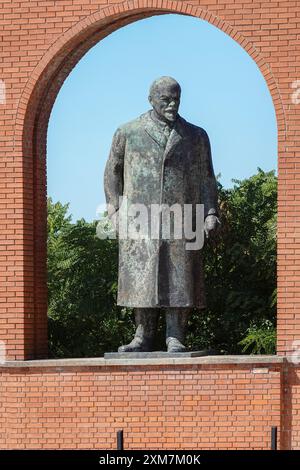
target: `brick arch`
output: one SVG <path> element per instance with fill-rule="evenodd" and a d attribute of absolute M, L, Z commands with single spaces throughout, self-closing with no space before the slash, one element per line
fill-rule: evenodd
<path fill-rule="evenodd" d="M 24 358 L 47 357 L 47 333 L 46 252 L 46 142 L 49 117 L 56 97 L 64 81 L 76 64 L 88 50 L 105 37 L 120 27 L 143 18 L 161 14 L 176 13 L 197 17 L 205 20 L 222 30 L 242 46 L 255 61 L 266 81 L 274 103 L 277 119 L 279 143 L 283 145 L 286 132 L 284 110 L 279 90 L 270 67 L 253 44 L 231 25 L 206 10 L 183 1 L 153 0 L 133 1 L 108 6 L 85 18 L 62 34 L 52 45 L 32 72 L 19 100 L 16 115 L 14 137 L 14 152 L 21 151 L 24 161 L 23 173 L 25 181 L 33 182 L 24 186 L 24 222 L 27 233 L 25 248 L 29 254 L 25 259 L 24 271 L 31 274 L 25 278 L 24 286 L 25 294 L 25 309 L 34 313 L 24 319 Z"/>
<path fill-rule="evenodd" d="M 161 14 L 179 14 L 196 17 L 207 21 L 234 39 L 252 58 L 256 63 L 265 79 L 272 98 L 276 114 L 279 135 L 286 135 L 286 123 L 283 105 L 279 89 L 270 66 L 265 60 L 262 54 L 258 51 L 253 43 L 246 38 L 233 26 L 208 10 L 182 1 L 176 2 L 165 0 L 132 0 L 134 1 L 116 4 L 104 8 L 80 21 L 57 38 L 34 69 L 23 91 L 18 104 L 15 123 L 15 133 L 14 142 L 16 142 L 16 136 L 21 134 L 26 127 L 26 118 L 38 108 L 38 103 L 50 82 L 55 76 L 56 80 L 55 88 L 59 91 L 64 79 L 68 76 L 72 69 L 87 51 L 105 37 L 121 27 L 143 18 Z"/>

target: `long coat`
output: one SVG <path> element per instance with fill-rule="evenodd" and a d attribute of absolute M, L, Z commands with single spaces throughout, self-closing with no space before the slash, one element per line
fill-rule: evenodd
<path fill-rule="evenodd" d="M 150 110 L 136 119 L 118 128 L 114 135 L 110 153 L 105 169 L 104 186 L 107 202 L 119 210 L 119 196 L 126 196 L 128 205 L 135 203 L 142 204 L 149 208 L 151 204 L 181 204 L 204 204 L 204 217 L 209 213 L 217 213 L 217 188 L 213 169 L 209 139 L 205 131 L 201 128 L 191 124 L 178 115 L 168 140 L 159 125 L 152 119 Z M 148 238 L 140 239 L 119 239 L 119 254 L 118 305 L 132 307 L 195 307 L 202 308 L 206 307 L 202 253 L 201 249 L 195 250 L 185 250 L 185 239 L 162 239 L 160 226 L 159 236 L 155 239 Z M 162 224 L 161 217 L 158 224 Z"/>

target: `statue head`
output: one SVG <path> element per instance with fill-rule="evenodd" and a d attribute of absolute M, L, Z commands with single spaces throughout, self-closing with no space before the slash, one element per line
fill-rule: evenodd
<path fill-rule="evenodd" d="M 164 76 L 155 80 L 152 84 L 150 88 L 149 97 L 149 101 L 152 106 L 157 118 L 166 122 L 172 123 L 176 120 L 180 103 L 181 88 L 178 82 L 174 79 L 170 77 Z"/>

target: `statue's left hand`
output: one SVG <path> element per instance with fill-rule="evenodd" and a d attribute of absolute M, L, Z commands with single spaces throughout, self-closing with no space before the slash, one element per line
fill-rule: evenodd
<path fill-rule="evenodd" d="M 206 217 L 204 224 L 204 229 L 206 236 L 206 238 L 208 238 L 212 235 L 211 234 L 217 233 L 216 232 L 221 224 L 219 219 L 216 215 L 212 214 Z"/>

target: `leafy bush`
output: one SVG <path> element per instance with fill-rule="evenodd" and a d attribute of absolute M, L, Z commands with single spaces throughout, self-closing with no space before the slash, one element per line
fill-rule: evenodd
<path fill-rule="evenodd" d="M 275 351 L 276 279 L 276 243 L 277 179 L 274 171 L 265 172 L 258 168 L 258 173 L 242 181 L 234 180 L 234 188 L 224 189 L 219 183 L 219 200 L 222 224 L 218 238 L 207 242 L 204 249 L 207 307 L 204 311 L 193 311 L 187 343 L 193 349 L 211 348 L 225 354 L 256 353 L 270 353 Z M 134 324 L 130 309 L 116 307 L 118 263 L 118 248 L 116 240 L 101 240 L 96 237 L 96 222 L 89 223 L 82 219 L 73 224 L 67 215 L 68 205 L 54 204 L 50 198 L 48 204 L 48 275 L 50 352 L 55 357 L 101 356 L 105 351 L 112 351 L 130 340 L 134 331 Z M 163 347 L 163 319 L 160 320 L 157 348 Z"/>
<path fill-rule="evenodd" d="M 244 346 L 242 351 L 252 354 L 275 354 L 276 346 L 276 331 L 275 327 L 270 320 L 262 321 L 260 325 L 252 324 L 247 330 L 247 334 L 244 339 L 239 342 L 240 345 Z"/>

